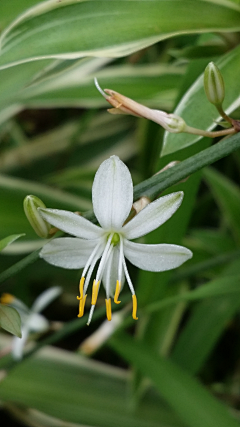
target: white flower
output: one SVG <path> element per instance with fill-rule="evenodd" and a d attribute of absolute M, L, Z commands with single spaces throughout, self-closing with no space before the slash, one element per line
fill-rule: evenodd
<path fill-rule="evenodd" d="M 12 355 L 14 359 L 19 360 L 22 358 L 23 352 L 24 347 L 27 341 L 28 337 L 31 332 L 43 332 L 48 329 L 49 323 L 46 318 L 39 313 L 57 297 L 58 297 L 61 292 L 61 287 L 52 287 L 42 293 L 35 301 L 30 309 L 20 300 L 9 294 L 5 294 L 1 297 L 1 301 L 3 304 L 7 304 L 11 306 L 17 310 L 21 318 L 22 328 L 22 338 L 13 337 L 12 346 Z"/>
<path fill-rule="evenodd" d="M 121 303 L 118 299 L 125 277 L 132 293 L 133 305 L 132 317 L 136 320 L 137 302 L 134 288 L 127 269 L 125 258 L 138 267 L 145 270 L 158 272 L 176 268 L 193 256 L 191 251 L 184 247 L 170 244 L 151 245 L 134 243 L 129 240 L 143 236 L 155 229 L 169 219 L 181 204 L 184 192 L 176 192 L 160 198 L 148 205 L 130 221 L 125 223 L 131 210 L 133 202 L 133 186 L 130 172 L 124 163 L 116 156 L 112 156 L 101 164 L 95 176 L 92 191 L 93 210 L 99 223 L 100 227 L 78 215 L 64 210 L 46 209 L 38 208 L 44 219 L 57 228 L 77 237 L 73 238 L 66 237 L 54 239 L 43 247 L 40 256 L 53 265 L 71 269 L 79 269 L 84 267 L 79 286 L 80 293 L 79 302 L 79 317 L 83 316 L 88 287 L 96 263 L 100 259 L 95 279 L 93 283 L 91 307 L 88 323 L 91 321 L 97 298 L 101 280 L 106 290 L 106 304 L 107 318 L 111 321 L 111 296 L 116 304 Z"/>

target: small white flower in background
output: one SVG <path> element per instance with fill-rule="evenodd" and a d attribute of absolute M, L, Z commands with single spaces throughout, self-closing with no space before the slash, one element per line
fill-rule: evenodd
<path fill-rule="evenodd" d="M 111 296 L 116 304 L 121 303 L 118 299 L 125 277 L 132 293 L 133 307 L 132 316 L 136 320 L 137 302 L 134 288 L 129 275 L 125 259 L 126 258 L 137 267 L 149 271 L 164 271 L 178 267 L 192 256 L 192 252 L 185 247 L 169 244 L 152 245 L 136 243 L 129 241 L 145 235 L 158 227 L 170 218 L 179 207 L 183 198 L 183 192 L 177 192 L 164 196 L 149 204 L 136 215 L 133 219 L 126 223 L 133 204 L 133 186 L 130 172 L 124 163 L 116 156 L 112 156 L 101 164 L 95 176 L 92 191 L 93 210 L 101 227 L 74 213 L 62 210 L 39 208 L 39 211 L 45 220 L 59 229 L 76 237 L 72 238 L 66 237 L 55 239 L 45 245 L 40 253 L 41 257 L 51 264 L 70 269 L 79 269 L 84 267 L 79 286 L 80 295 L 79 300 L 79 312 L 78 317 L 82 317 L 84 313 L 84 307 L 87 295 L 87 291 L 94 268 L 98 260 L 100 260 L 95 279 L 93 283 L 91 307 L 88 324 L 91 320 L 97 299 L 100 283 L 102 281 L 106 291 L 106 304 L 107 318 L 111 321 Z"/>
<path fill-rule="evenodd" d="M 98 83 L 97 78 L 94 79 L 96 87 L 103 96 L 114 108 L 108 109 L 108 112 L 112 114 L 127 114 L 148 119 L 162 126 L 166 130 L 172 133 L 180 133 L 185 131 L 187 127 L 186 123 L 181 117 L 174 114 L 169 114 L 161 110 L 151 109 L 121 94 L 111 89 L 106 89 L 102 90 Z"/>
<path fill-rule="evenodd" d="M 22 329 L 22 338 L 13 337 L 12 346 L 12 355 L 14 359 L 19 360 L 23 357 L 23 350 L 28 338 L 29 334 L 32 332 L 43 332 L 47 330 L 49 326 L 49 321 L 42 315 L 38 313 L 43 310 L 47 306 L 56 298 L 59 296 L 62 291 L 60 287 L 52 287 L 45 291 L 39 296 L 37 298 L 30 309 L 21 301 L 10 294 L 3 294 L 1 298 L 1 303 L 6 304 L 16 309 L 21 317 Z"/>
<path fill-rule="evenodd" d="M 105 320 L 97 330 L 83 341 L 79 347 L 79 351 L 84 355 L 89 356 L 96 352 L 99 348 L 103 346 L 104 344 L 112 335 L 119 327 L 122 323 L 124 319 L 126 313 L 122 310 L 123 311 L 113 313 L 111 322 Z"/>

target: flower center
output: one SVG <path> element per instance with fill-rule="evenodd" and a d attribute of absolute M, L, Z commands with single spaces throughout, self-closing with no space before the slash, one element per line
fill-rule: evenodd
<path fill-rule="evenodd" d="M 111 243 L 114 247 L 115 246 L 120 242 L 120 237 L 118 233 L 114 233 L 112 237 Z"/>

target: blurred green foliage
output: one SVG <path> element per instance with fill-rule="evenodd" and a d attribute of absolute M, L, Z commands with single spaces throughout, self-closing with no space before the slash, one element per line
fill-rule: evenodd
<path fill-rule="evenodd" d="M 141 118 L 107 114 L 108 104 L 94 86 L 93 79 L 97 76 L 100 86 L 112 89 L 149 107 L 180 115 L 191 126 L 206 130 L 219 129 L 220 113 L 207 101 L 203 86 L 203 72 L 209 61 L 216 62 L 224 78 L 226 96 L 222 107 L 236 120 L 240 117 L 240 82 L 239 75 L 240 53 L 240 6 L 238 0 L 167 0 L 104 1 L 52 0 L 40 3 L 34 0 L 10 0 L 0 3 L 1 52 L 0 66 L 0 291 L 11 293 L 29 306 L 43 290 L 56 285 L 63 287 L 63 295 L 43 313 L 50 321 L 50 329 L 42 336 L 32 333 L 23 362 L 13 362 L 11 355 L 11 337 L 3 329 L 0 338 L 0 365 L 2 370 L 0 396 L 3 412 L 10 415 L 23 425 L 49 427 L 59 426 L 134 427 L 232 427 L 240 425 L 240 316 L 240 246 L 240 139 L 238 134 L 220 142 L 194 135 L 165 133 L 159 125 Z M 97 338 L 88 356 L 81 354 L 81 344 L 95 332 L 105 320 L 105 302 L 101 290 L 92 324 L 87 328 L 85 317 L 77 319 L 77 302 L 78 282 L 81 272 L 53 267 L 38 258 L 38 251 L 45 242 L 36 236 L 24 215 L 22 203 L 26 195 L 33 194 L 42 199 L 47 207 L 79 211 L 92 220 L 91 186 L 98 166 L 112 154 L 118 155 L 128 166 L 132 174 L 136 198 L 146 194 L 152 198 L 181 189 L 185 193 L 184 202 L 179 210 L 169 221 L 140 242 L 182 244 L 193 250 L 193 258 L 176 271 L 157 273 L 139 271 L 129 264 L 129 268 L 139 301 L 138 323 L 134 322 L 127 313 L 131 297 L 127 289 L 123 289 L 122 302 L 124 320 L 114 335 L 97 346 Z M 4 327 L 11 332 L 19 334 L 19 323 L 16 317 L 14 327 Z M 177 161 L 175 165 L 153 177 L 161 169 Z"/>

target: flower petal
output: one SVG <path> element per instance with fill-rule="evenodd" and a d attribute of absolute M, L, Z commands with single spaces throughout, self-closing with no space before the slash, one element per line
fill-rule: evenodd
<path fill-rule="evenodd" d="M 24 326 L 22 329 L 22 338 L 17 338 L 19 337 L 14 336 L 12 342 L 12 353 L 13 359 L 18 360 L 19 360 L 22 358 L 23 354 L 23 350 L 29 334 L 29 330 L 28 327 Z"/>
<path fill-rule="evenodd" d="M 144 270 L 157 272 L 169 270 L 178 267 L 186 261 L 192 257 L 192 252 L 188 249 L 184 247 L 176 245 L 168 244 L 160 244 L 154 245 L 140 244 L 124 240 L 124 254 L 129 261 L 134 265 Z"/>
<path fill-rule="evenodd" d="M 131 176 L 129 171 L 125 164 L 116 156 L 111 156 L 110 158 L 102 163 L 96 173 L 92 190 L 92 199 L 94 212 L 100 224 L 104 229 L 111 230 L 111 229 L 116 230 L 120 228 L 130 213 L 133 201 L 133 186 Z"/>
<path fill-rule="evenodd" d="M 99 241 L 98 239 L 94 240 L 86 240 L 75 238 L 64 238 L 58 238 L 53 240 L 45 245 L 42 249 L 39 256 L 49 263 L 53 265 L 69 269 L 79 269 L 83 267 L 86 263 L 91 253 Z"/>
<path fill-rule="evenodd" d="M 120 253 L 118 248 L 114 247 L 113 251 L 110 257 L 108 264 L 107 264 L 103 274 L 103 278 L 102 279 L 104 288 L 109 290 L 109 295 L 107 295 L 107 299 L 109 296 L 114 297 L 115 293 L 116 286 L 117 280 L 119 280 L 118 274 L 119 256 Z M 122 271 L 122 276 L 120 280 L 121 284 L 121 290 L 122 288 L 124 283 L 124 279 L 123 268 Z"/>
<path fill-rule="evenodd" d="M 49 326 L 49 323 L 47 319 L 42 315 L 38 313 L 32 313 L 29 319 L 28 320 L 28 325 L 29 331 L 34 332 L 42 332 L 47 330 Z"/>
<path fill-rule="evenodd" d="M 153 230 L 157 228 L 169 219 L 175 212 L 181 204 L 183 197 L 184 193 L 180 191 L 162 197 L 151 203 L 147 206 L 141 211 L 128 223 L 121 229 L 127 239 L 134 239 L 142 236 L 147 234 Z"/>
<path fill-rule="evenodd" d="M 49 209 L 37 208 L 43 218 L 52 225 L 63 231 L 72 235 L 78 237 L 85 239 L 94 239 L 101 236 L 102 232 L 101 228 L 84 218 L 74 213 L 68 211 L 55 209 Z"/>
<path fill-rule="evenodd" d="M 57 286 L 49 288 L 39 295 L 34 302 L 31 309 L 32 312 L 39 313 L 56 298 L 59 296 L 62 291 L 61 287 Z"/>

